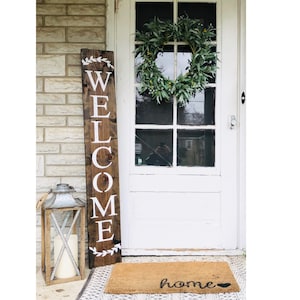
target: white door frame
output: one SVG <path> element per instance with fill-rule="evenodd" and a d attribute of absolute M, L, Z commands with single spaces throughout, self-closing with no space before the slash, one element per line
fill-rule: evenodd
<path fill-rule="evenodd" d="M 240 97 L 238 100 L 239 132 L 238 143 L 239 147 L 238 152 L 239 157 L 238 180 L 238 195 L 240 200 L 239 203 L 239 224 L 238 245 L 239 249 L 246 249 L 246 181 L 246 107 L 247 99 L 243 104 Z M 239 37 L 238 45 L 239 47 L 239 73 L 238 92 L 241 98 L 243 91 L 246 96 L 246 0 L 238 0 L 238 11 L 239 9 L 238 17 L 239 25 L 238 23 Z"/>
<path fill-rule="evenodd" d="M 239 130 L 237 155 L 239 156 L 237 168 L 238 176 L 237 188 L 239 200 L 238 226 L 239 230 L 238 235 L 238 249 L 235 251 L 229 251 L 229 252 L 234 254 L 242 252 L 246 247 L 246 239 L 245 235 L 246 227 L 246 216 L 245 212 L 246 202 L 246 168 L 245 164 L 246 160 L 245 156 L 246 150 L 246 103 L 242 105 L 240 99 L 238 99 L 237 112 Z M 246 0 L 238 0 L 238 27 L 238 34 L 239 38 L 238 45 L 239 49 L 238 50 L 240 56 L 238 59 L 238 66 L 239 78 L 237 95 L 241 95 L 244 90 L 245 92 L 246 84 L 245 72 L 246 68 L 245 65 L 246 35 Z M 111 50 L 116 52 L 116 13 L 118 9 L 119 1 L 112 1 L 108 0 L 106 8 L 107 8 L 106 14 L 107 18 L 106 28 L 107 32 L 106 37 L 106 49 Z M 120 197 L 122 197 L 122 189 L 129 182 L 124 182 L 126 177 L 121 175 L 124 174 L 129 170 L 128 162 L 120 162 L 120 176 L 123 180 L 120 184 Z M 127 120 L 123 117 L 123 121 L 119 113 L 118 118 L 118 126 L 125 124 Z M 120 66 L 116 65 L 116 68 L 121 68 L 126 70 L 126 53 L 124 53 L 124 63 Z M 203 255 L 208 254 L 212 254 L 216 251 L 199 251 L 199 254 Z M 178 251 L 174 251 L 174 254 L 182 254 L 186 255 L 193 254 L 198 254 L 194 252 L 190 253 L 191 252 L 178 253 Z M 168 251 L 164 253 L 160 250 L 159 255 L 166 254 L 172 254 L 172 251 Z M 130 149 L 120 149 L 128 153 Z M 228 253 L 228 251 L 221 251 L 223 253 Z M 156 254 L 150 251 L 149 254 Z M 126 116 L 123 110 L 123 116 Z M 122 217 L 121 219 L 121 228 L 122 226 Z M 220 250 L 216 252 L 220 254 Z"/>

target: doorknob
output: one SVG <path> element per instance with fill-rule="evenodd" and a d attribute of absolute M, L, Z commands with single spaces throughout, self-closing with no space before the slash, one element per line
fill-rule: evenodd
<path fill-rule="evenodd" d="M 235 115 L 231 115 L 230 118 L 230 129 L 234 129 L 237 125 L 237 120 Z"/>

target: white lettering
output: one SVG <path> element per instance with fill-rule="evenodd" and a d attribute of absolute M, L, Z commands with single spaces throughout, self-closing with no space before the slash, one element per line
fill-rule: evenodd
<path fill-rule="evenodd" d="M 103 141 L 99 139 L 99 128 L 102 123 L 102 121 L 90 121 L 93 123 L 94 127 L 94 141 L 91 142 L 94 143 L 110 143 L 111 139 L 111 135 L 107 140 L 103 140 Z"/>
<path fill-rule="evenodd" d="M 94 223 L 98 223 L 98 233 L 99 239 L 95 242 L 102 242 L 106 241 L 113 240 L 114 236 L 114 234 L 113 234 L 109 237 L 104 239 L 103 232 L 106 232 L 111 233 L 111 230 L 112 220 L 104 220 L 102 221 L 97 221 Z M 111 224 L 106 228 L 105 229 L 103 225 L 106 223 Z"/>
<path fill-rule="evenodd" d="M 111 155 L 112 151 L 111 153 L 111 147 L 108 147 L 103 146 L 96 148 L 93 153 L 92 156 L 92 161 L 94 166 L 98 168 L 103 169 L 108 168 L 112 163 L 112 161 L 107 164 L 108 165 L 103 166 L 98 163 L 97 158 L 98 152 L 103 149 L 108 151 Z"/>
<path fill-rule="evenodd" d="M 113 216 L 117 215 L 115 211 L 115 198 L 117 195 L 115 194 L 110 196 L 108 201 L 104 209 L 103 208 L 101 204 L 96 197 L 91 197 L 90 199 L 92 200 L 93 204 L 93 214 L 91 218 L 92 219 L 96 218 L 98 217 L 96 213 L 96 206 L 103 217 L 105 217 L 107 213 L 109 206 L 111 207 L 109 216 Z"/>
<path fill-rule="evenodd" d="M 112 174 L 110 174 L 106 172 L 101 172 L 96 175 L 95 176 L 93 179 L 93 186 L 96 191 L 101 193 L 109 191 L 112 188 L 113 184 L 113 179 L 111 175 Z M 99 189 L 97 181 L 98 181 L 98 179 L 101 175 L 102 174 L 103 174 L 107 176 L 108 180 L 108 187 L 103 191 Z"/>
<path fill-rule="evenodd" d="M 86 78 L 89 79 L 89 86 L 97 95 L 90 95 L 89 102 L 90 107 L 89 120 L 89 129 L 91 132 L 91 138 L 89 142 L 95 144 L 101 144 L 99 145 L 94 145 L 95 149 L 93 150 L 91 158 L 93 171 L 97 168 L 100 172 L 95 174 L 92 181 L 93 194 L 97 193 L 101 193 L 106 202 L 100 202 L 96 196 L 90 197 L 92 209 L 92 214 L 89 218 L 94 221 L 97 227 L 98 235 L 96 242 L 103 242 L 113 240 L 115 236 L 114 227 L 113 225 L 114 219 L 113 217 L 118 215 L 118 210 L 116 213 L 117 198 L 117 194 L 111 195 L 113 189 L 114 181 L 113 175 L 105 171 L 110 171 L 110 169 L 106 170 L 107 168 L 111 167 L 113 163 L 112 158 L 112 146 L 110 145 L 112 138 L 110 135 L 109 124 L 111 114 L 109 102 L 109 97 L 110 87 L 109 83 L 110 79 L 113 79 L 113 72 L 109 72 L 96 70 L 84 70 L 87 74 Z M 107 86 L 109 90 L 106 93 Z M 103 93 L 107 95 L 98 95 Z M 87 118 L 85 115 L 85 122 Z"/>
<path fill-rule="evenodd" d="M 93 90 L 96 91 L 97 85 L 99 83 L 103 92 L 106 88 L 108 83 L 109 78 L 112 73 L 113 72 L 106 72 L 107 76 L 106 77 L 105 84 L 103 81 L 102 76 L 101 78 L 102 71 L 98 71 L 86 70 L 85 71 L 87 74 L 91 83 Z M 95 72 L 97 76 L 97 78 L 96 83 L 94 80 L 92 74 L 92 72 Z"/>
<path fill-rule="evenodd" d="M 110 112 L 109 112 L 105 115 L 99 115 L 98 112 L 98 108 L 105 108 L 103 109 L 107 110 L 107 103 L 109 100 L 108 96 L 100 95 L 91 95 L 91 96 L 93 99 L 93 115 L 91 117 L 108 118 L 109 118 L 110 114 Z M 105 99 L 106 102 L 103 104 L 98 104 L 98 99 L 101 98 Z"/>

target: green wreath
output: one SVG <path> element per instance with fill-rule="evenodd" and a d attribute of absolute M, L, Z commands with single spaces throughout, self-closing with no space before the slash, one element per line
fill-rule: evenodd
<path fill-rule="evenodd" d="M 174 95 L 179 106 L 183 106 L 188 102 L 191 96 L 195 96 L 196 92 L 202 91 L 208 83 L 209 79 L 214 77 L 216 72 L 216 66 L 217 54 L 213 47 L 215 47 L 212 42 L 215 35 L 215 29 L 210 25 L 207 29 L 199 20 L 186 17 L 181 17 L 176 24 L 169 21 L 164 22 L 156 18 L 151 22 L 144 24 L 147 30 L 142 32 L 136 31 L 136 41 L 140 42 L 137 47 L 135 53 L 136 57 L 141 56 L 141 61 L 137 66 L 137 75 L 140 82 L 139 91 L 142 94 L 149 94 L 158 104 L 164 101 L 168 102 Z M 158 55 L 163 52 L 165 45 L 174 41 L 178 41 L 187 43 L 191 50 L 192 56 L 185 74 L 179 74 L 175 80 L 171 80 L 163 76 L 161 71 L 157 66 L 155 62 Z"/>

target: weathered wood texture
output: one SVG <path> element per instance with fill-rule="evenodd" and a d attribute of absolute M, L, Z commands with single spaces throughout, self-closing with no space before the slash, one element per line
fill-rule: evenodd
<path fill-rule="evenodd" d="M 118 162 L 118 151 L 117 128 L 116 106 L 114 76 L 114 63 L 113 52 L 108 51 L 81 49 L 82 81 L 84 120 L 85 148 L 86 178 L 86 186 L 88 206 L 87 218 L 88 230 L 89 264 L 90 268 L 116 263 L 121 261 L 121 255 L 120 244 L 121 240 L 120 231 L 119 179 Z"/>

